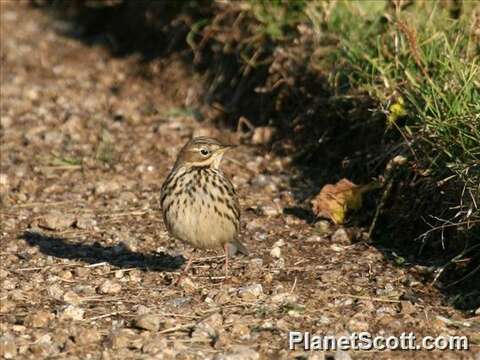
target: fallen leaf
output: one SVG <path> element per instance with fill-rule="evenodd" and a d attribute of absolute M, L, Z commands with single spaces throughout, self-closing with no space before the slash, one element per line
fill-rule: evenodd
<path fill-rule="evenodd" d="M 325 217 L 331 219 L 336 224 L 343 224 L 347 210 L 354 210 L 359 209 L 362 205 L 362 197 L 363 193 L 377 186 L 374 184 L 369 184 L 360 186 L 353 183 L 347 179 L 343 178 L 335 184 L 328 184 L 323 187 L 320 192 L 312 201 L 313 211 L 317 217 Z"/>

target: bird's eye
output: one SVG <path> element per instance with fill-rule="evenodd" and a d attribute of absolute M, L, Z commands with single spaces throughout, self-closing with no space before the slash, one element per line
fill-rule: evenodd
<path fill-rule="evenodd" d="M 204 148 L 200 150 L 200 152 L 203 156 L 207 156 L 209 154 L 209 150 L 205 148 Z"/>

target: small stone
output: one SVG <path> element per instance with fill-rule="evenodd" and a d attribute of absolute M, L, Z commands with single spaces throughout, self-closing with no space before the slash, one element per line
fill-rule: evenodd
<path fill-rule="evenodd" d="M 135 319 L 135 325 L 139 328 L 152 331 L 158 331 L 160 327 L 161 323 L 161 319 L 158 315 L 150 314 L 145 314 L 140 316 Z"/>
<path fill-rule="evenodd" d="M 50 230 L 57 231 L 61 231 L 66 229 L 73 225 L 75 221 L 75 216 L 71 215 L 60 212 L 55 211 L 45 215 L 41 220 L 40 218 L 39 226 Z"/>
<path fill-rule="evenodd" d="M 82 328 L 76 333 L 74 337 L 75 341 L 75 344 L 80 345 L 85 345 L 98 342 L 101 340 L 101 335 L 99 331 L 97 329 L 93 328 Z"/>
<path fill-rule="evenodd" d="M 175 307 L 180 307 L 191 302 L 192 298 L 189 296 L 185 297 L 181 297 L 175 298 L 167 302 L 167 304 L 172 306 Z"/>
<path fill-rule="evenodd" d="M 57 284 L 53 284 L 47 288 L 47 291 L 50 297 L 51 296 L 53 299 L 58 300 L 63 300 L 63 295 L 64 293 L 62 288 Z"/>
<path fill-rule="evenodd" d="M 210 341 L 216 339 L 218 336 L 223 323 L 223 318 L 221 314 L 217 312 L 209 316 L 205 319 L 196 324 L 193 332 L 192 333 L 192 340 L 205 341 Z"/>
<path fill-rule="evenodd" d="M 88 275 L 89 271 L 89 269 L 85 267 L 77 267 L 74 271 L 75 275 L 81 278 L 86 277 Z"/>
<path fill-rule="evenodd" d="M 322 236 L 318 235 L 312 235 L 308 237 L 305 241 L 308 243 L 314 243 L 323 241 L 325 239 Z"/>
<path fill-rule="evenodd" d="M 0 279 L 6 279 L 10 274 L 10 272 L 4 269 L 0 269 Z"/>
<path fill-rule="evenodd" d="M 326 220 L 320 220 L 316 222 L 314 226 L 314 232 L 319 235 L 321 236 L 325 236 L 331 234 L 332 231 L 330 222 Z"/>
<path fill-rule="evenodd" d="M 52 342 L 52 338 L 50 334 L 45 334 L 39 338 L 32 344 L 30 346 L 30 351 L 36 355 L 37 355 L 37 357 L 47 358 L 52 354 L 58 350 L 53 346 Z"/>
<path fill-rule="evenodd" d="M 0 193 L 6 193 L 9 187 L 9 182 L 7 174 L 3 173 L 0 173 Z"/>
<path fill-rule="evenodd" d="M 120 349 L 125 348 L 130 346 L 132 341 L 136 335 L 136 334 L 133 330 L 129 329 L 121 329 L 111 333 L 109 336 L 108 342 L 109 346 L 113 349 Z"/>
<path fill-rule="evenodd" d="M 25 325 L 29 327 L 38 328 L 46 327 L 51 320 L 55 317 L 52 313 L 46 311 L 42 311 L 42 310 L 37 312 L 26 317 L 25 321 Z"/>
<path fill-rule="evenodd" d="M 283 292 L 272 296 L 268 299 L 268 303 L 273 304 L 271 305 L 279 306 L 290 303 L 295 303 L 298 299 L 296 295 L 292 293 L 287 292 Z"/>
<path fill-rule="evenodd" d="M 143 315 L 151 313 L 151 310 L 147 307 L 141 304 L 139 305 L 138 305 L 136 309 L 136 313 L 139 315 Z"/>
<path fill-rule="evenodd" d="M 261 211 L 263 215 L 268 216 L 276 216 L 281 214 L 283 212 L 278 207 L 269 205 L 262 205 L 260 208 Z"/>
<path fill-rule="evenodd" d="M 401 301 L 401 311 L 403 314 L 407 314 L 409 315 L 414 313 L 417 311 L 415 306 L 409 301 Z"/>
<path fill-rule="evenodd" d="M 283 239 L 279 239 L 281 240 L 276 241 L 273 246 L 280 247 L 284 246 L 285 244 L 285 240 Z"/>
<path fill-rule="evenodd" d="M 0 338 L 0 356 L 6 359 L 12 359 L 16 357 L 17 353 L 17 349 L 13 336 L 9 335 L 5 335 Z"/>
<path fill-rule="evenodd" d="M 268 144 L 272 141 L 275 131 L 276 130 L 272 127 L 268 126 L 264 126 L 260 127 L 256 127 L 254 131 L 252 137 L 252 143 L 256 145 L 264 145 Z"/>
<path fill-rule="evenodd" d="M 263 265 L 264 263 L 262 258 L 254 258 L 249 261 L 248 266 L 249 271 L 259 271 L 263 269 Z"/>
<path fill-rule="evenodd" d="M 194 293 L 197 288 L 196 284 L 188 277 L 186 276 L 180 280 L 179 286 L 187 293 Z"/>
<path fill-rule="evenodd" d="M 116 282 L 110 280 L 106 280 L 99 286 L 98 291 L 101 294 L 118 294 L 121 290 L 122 288 L 120 284 Z"/>
<path fill-rule="evenodd" d="M 75 224 L 78 229 L 86 230 L 90 230 L 94 228 L 97 224 L 97 222 L 91 217 L 87 215 L 83 215 L 76 218 Z"/>
<path fill-rule="evenodd" d="M 265 226 L 264 221 L 258 218 L 256 218 L 248 223 L 246 226 L 246 228 L 247 230 L 252 232 L 256 230 L 263 230 Z"/>
<path fill-rule="evenodd" d="M 352 360 L 352 359 L 348 352 L 343 351 L 339 349 L 338 349 L 335 354 L 334 358 L 336 359 L 334 360 Z"/>
<path fill-rule="evenodd" d="M 349 245 L 351 242 L 349 236 L 345 230 L 344 228 L 338 228 L 333 234 L 331 238 L 333 242 L 338 243 L 344 245 Z"/>
<path fill-rule="evenodd" d="M 237 345 L 238 346 L 234 346 L 234 348 L 231 352 L 223 354 L 219 354 L 215 356 L 214 360 L 256 360 L 260 359 L 260 357 L 259 353 L 249 347 L 245 346 L 241 346 Z"/>
<path fill-rule="evenodd" d="M 71 280 L 73 277 L 73 275 L 71 271 L 65 270 L 67 271 L 62 271 L 59 275 L 62 279 L 67 280 Z"/>
<path fill-rule="evenodd" d="M 355 318 L 351 318 L 348 323 L 349 329 L 353 332 L 363 332 L 368 331 L 369 327 L 369 325 L 367 321 L 362 320 Z"/>
<path fill-rule="evenodd" d="M 480 315 L 480 307 L 476 309 L 475 314 L 476 315 Z"/>
<path fill-rule="evenodd" d="M 281 248 L 277 246 L 275 247 L 270 251 L 270 255 L 275 258 L 281 258 Z"/>
<path fill-rule="evenodd" d="M 81 308 L 74 305 L 67 305 L 62 312 L 60 316 L 61 321 L 62 320 L 82 320 L 84 316 L 84 309 Z"/>
<path fill-rule="evenodd" d="M 238 289 L 238 293 L 239 297 L 247 301 L 253 301 L 262 296 L 263 294 L 263 289 L 261 284 L 253 284 L 248 286 L 242 287 Z"/>
<path fill-rule="evenodd" d="M 326 357 L 324 352 L 313 352 L 315 353 L 310 353 L 306 354 L 306 359 L 309 360 L 326 360 Z"/>
<path fill-rule="evenodd" d="M 79 295 L 74 292 L 70 290 L 66 291 L 63 296 L 63 301 L 69 304 L 75 305 L 79 305 L 82 301 Z"/>
<path fill-rule="evenodd" d="M 4 129 L 8 128 L 12 125 L 13 121 L 13 120 L 10 116 L 2 115 L 0 118 L 0 128 L 2 128 Z"/>
<path fill-rule="evenodd" d="M 154 354 L 159 353 L 161 350 L 163 355 L 165 354 L 163 350 L 167 349 L 168 347 L 167 339 L 164 337 L 158 336 L 148 340 L 143 344 L 142 348 L 142 352 L 149 354 Z"/>
<path fill-rule="evenodd" d="M 51 343 L 43 342 L 37 342 L 31 345 L 30 346 L 30 351 L 39 358 L 48 358 L 51 354 L 55 352 L 55 349 Z"/>
<path fill-rule="evenodd" d="M 12 290 L 16 288 L 16 284 L 14 280 L 10 279 L 7 279 L 3 281 L 2 286 L 4 290 Z"/>
<path fill-rule="evenodd" d="M 15 309 L 16 305 L 14 301 L 5 300 L 1 300 L 3 301 L 0 301 L 0 313 L 5 314 L 12 312 Z"/>
<path fill-rule="evenodd" d="M 94 188 L 95 194 L 99 195 L 109 193 L 113 193 L 118 191 L 121 189 L 121 185 L 118 182 L 111 180 L 107 181 L 100 181 L 96 183 Z"/>
<path fill-rule="evenodd" d="M 251 336 L 251 332 L 249 326 L 242 322 L 237 322 L 235 323 L 234 323 L 231 329 L 231 333 L 234 338 L 242 340 L 248 340 Z"/>

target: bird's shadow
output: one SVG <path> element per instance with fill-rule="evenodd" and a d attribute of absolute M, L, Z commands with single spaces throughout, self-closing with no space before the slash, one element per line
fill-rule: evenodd
<path fill-rule="evenodd" d="M 85 244 L 71 241 L 61 237 L 50 236 L 37 232 L 26 231 L 19 237 L 25 240 L 30 246 L 37 246 L 42 254 L 58 258 L 81 261 L 90 264 L 95 264 L 105 262 L 119 268 L 137 268 L 152 271 L 164 271 L 166 272 L 178 270 L 186 260 L 182 256 L 172 256 L 165 253 L 145 254 L 132 251 L 127 248 L 122 244 L 111 246 L 105 246 L 97 242 L 90 244 Z"/>

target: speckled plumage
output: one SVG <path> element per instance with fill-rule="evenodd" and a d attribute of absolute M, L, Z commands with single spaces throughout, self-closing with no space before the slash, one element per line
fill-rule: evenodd
<path fill-rule="evenodd" d="M 175 165 L 162 186 L 161 195 L 161 203 L 164 222 L 170 234 L 196 248 L 203 249 L 221 247 L 226 248 L 227 244 L 234 244 L 241 253 L 247 253 L 247 249 L 238 240 L 240 228 L 240 210 L 238 200 L 233 185 L 219 167 L 224 152 L 232 146 L 222 144 L 214 139 L 203 137 L 197 137 L 189 141 L 182 149 L 179 154 Z M 226 268 L 228 265 L 228 259 L 226 259 Z"/>

